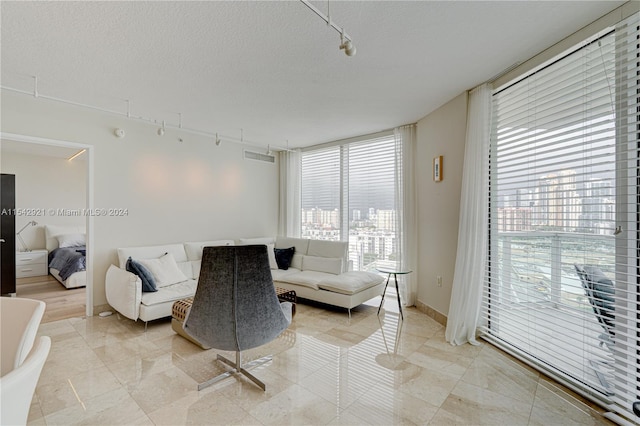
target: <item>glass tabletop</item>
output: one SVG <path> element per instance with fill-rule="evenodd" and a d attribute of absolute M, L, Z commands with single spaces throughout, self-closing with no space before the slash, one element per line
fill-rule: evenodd
<path fill-rule="evenodd" d="M 399 270 L 388 269 L 382 268 L 376 268 L 376 270 L 382 273 L 389 274 L 398 274 L 396 275 L 408 274 L 412 272 L 411 270 L 407 271 Z"/>

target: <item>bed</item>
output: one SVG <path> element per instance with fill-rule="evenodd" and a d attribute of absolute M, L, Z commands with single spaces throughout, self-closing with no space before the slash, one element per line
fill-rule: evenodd
<path fill-rule="evenodd" d="M 82 287 L 86 286 L 86 258 L 85 235 L 84 227 L 80 226 L 61 226 L 45 225 L 45 231 L 46 247 L 49 253 L 48 258 L 49 273 L 64 286 L 68 289 Z"/>

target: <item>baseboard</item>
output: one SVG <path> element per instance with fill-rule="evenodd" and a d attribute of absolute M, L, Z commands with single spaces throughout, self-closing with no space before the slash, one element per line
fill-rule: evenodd
<path fill-rule="evenodd" d="M 102 305 L 94 305 L 93 311 L 93 315 L 96 316 L 100 313 L 106 311 L 110 311 L 114 312 L 114 309 L 108 304 L 104 304 Z"/>
<path fill-rule="evenodd" d="M 421 312 L 425 314 L 433 319 L 440 324 L 446 327 L 447 323 L 447 316 L 441 313 L 420 301 L 416 301 L 416 308 Z"/>

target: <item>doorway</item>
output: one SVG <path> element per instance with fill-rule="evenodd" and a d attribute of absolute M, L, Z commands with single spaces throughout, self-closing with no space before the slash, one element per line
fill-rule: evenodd
<path fill-rule="evenodd" d="M 86 235 L 86 258 L 85 287 L 67 289 L 50 274 L 20 277 L 17 280 L 17 296 L 44 300 L 48 305 L 44 320 L 50 321 L 64 317 L 85 315 L 89 316 L 93 315 L 93 217 L 89 215 L 83 215 L 79 218 Z M 81 211 L 92 211 L 93 205 L 93 146 L 74 142 L 0 132 L 0 152 L 6 151 L 7 146 L 18 147 L 25 156 L 30 153 L 35 156 L 51 156 L 68 159 L 72 154 L 85 150 L 83 154 L 84 160 L 77 167 L 84 168 L 84 199 Z M 47 221 L 47 215 L 54 215 L 65 214 L 57 209 L 65 206 L 53 205 L 43 205 L 35 208 L 44 210 L 37 213 L 41 216 L 40 221 L 45 226 Z M 21 255 L 29 261 L 36 261 L 37 255 L 47 255 L 48 251 L 43 249 L 40 254 L 35 251 L 17 253 L 17 259 Z M 44 237 L 44 227 L 39 227 L 40 238 Z M 38 178 L 47 180 L 47 175 Z M 34 218 L 37 223 L 38 218 Z"/>

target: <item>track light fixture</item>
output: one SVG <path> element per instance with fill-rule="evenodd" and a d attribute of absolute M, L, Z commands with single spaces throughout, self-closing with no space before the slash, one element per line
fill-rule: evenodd
<path fill-rule="evenodd" d="M 342 32 L 341 37 L 341 43 L 338 49 L 345 50 L 345 54 L 348 56 L 354 56 L 356 53 L 356 48 L 353 44 L 351 40 L 347 39 L 345 41 L 344 35 Z"/>
<path fill-rule="evenodd" d="M 325 15 L 307 0 L 299 0 L 312 11 L 326 22 L 328 26 L 330 26 L 337 31 L 340 35 L 340 42 L 339 49 L 345 51 L 346 56 L 354 56 L 356 53 L 356 48 L 352 41 L 350 37 L 345 33 L 344 28 L 340 27 L 333 22 L 331 20 L 329 13 L 329 0 L 327 0 L 327 15 Z"/>
<path fill-rule="evenodd" d="M 216 133 L 215 136 L 215 142 L 216 146 L 220 146 L 221 142 L 221 140 L 218 136 L 218 133 Z"/>
<path fill-rule="evenodd" d="M 163 136 L 165 133 L 165 122 L 163 119 L 162 124 L 162 126 L 158 129 L 157 133 L 159 136 Z"/>
<path fill-rule="evenodd" d="M 270 148 L 270 144 L 268 144 L 267 148 L 266 155 L 272 155 L 272 152 Z"/>

